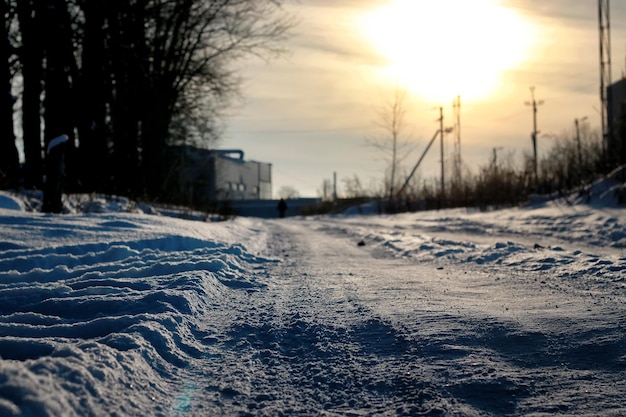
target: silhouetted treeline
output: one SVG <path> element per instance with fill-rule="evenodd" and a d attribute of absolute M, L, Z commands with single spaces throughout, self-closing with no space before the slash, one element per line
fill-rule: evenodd
<path fill-rule="evenodd" d="M 574 192 L 584 193 L 588 185 L 618 165 L 607 165 L 605 153 L 603 149 L 601 135 L 590 131 L 586 124 L 581 132 L 565 132 L 557 137 L 543 138 L 548 149 L 539 157 L 537 177 L 534 176 L 534 165 L 531 155 L 524 155 L 522 166 L 517 166 L 513 161 L 514 155 L 505 153 L 498 159 L 494 149 L 494 156 L 474 174 L 467 172 L 460 178 L 449 181 L 448 192 L 442 196 L 438 188 L 431 185 L 424 185 L 420 188 L 414 188 L 411 193 L 405 196 L 405 206 L 429 209 L 447 207 L 476 207 L 480 208 L 513 206 L 528 201 L 531 194 L 547 194 L 565 195 Z"/>
<path fill-rule="evenodd" d="M 450 180 L 445 195 L 441 195 L 440 189 L 432 183 L 413 188 L 411 193 L 405 197 L 408 206 L 419 206 L 423 208 L 458 207 L 478 207 L 483 208 L 512 206 L 529 201 L 530 195 L 569 195 L 573 193 L 586 194 L 591 184 L 621 166 L 626 166 L 626 106 L 622 105 L 622 114 L 613 122 L 614 138 L 608 146 L 599 131 L 591 130 L 588 122 L 557 135 L 548 135 L 540 137 L 543 151 L 539 154 L 536 177 L 531 154 L 524 155 L 521 166 L 513 162 L 514 154 L 506 152 L 506 148 L 499 147 L 493 149 L 493 154 L 486 165 L 480 166 L 477 173 L 467 172 L 459 178 Z"/>
<path fill-rule="evenodd" d="M 2 77 L 8 96 L 2 103 L 2 131 L 0 135 L 0 188 L 43 188 L 46 148 L 51 140 L 61 135 L 68 135 L 65 156 L 66 190 L 73 192 L 101 192 L 158 199 L 163 198 L 162 181 L 170 173 L 162 151 L 170 144 L 209 142 L 217 137 L 220 116 L 239 87 L 232 64 L 247 54 L 265 55 L 280 52 L 280 44 L 291 24 L 289 18 L 280 10 L 282 1 L 266 0 L 188 0 L 178 1 L 146 0 L 112 1 L 106 0 L 2 0 L 3 58 Z M 25 162 L 20 173 L 15 137 L 22 137 Z"/>
<path fill-rule="evenodd" d="M 557 137 L 548 137 L 542 138 L 547 149 L 539 156 L 537 178 L 534 174 L 534 164 L 531 155 L 524 155 L 521 167 L 513 161 L 515 155 L 500 147 L 500 158 L 495 149 L 485 165 L 479 166 L 477 170 L 467 170 L 459 177 L 450 176 L 445 185 L 445 194 L 441 193 L 439 178 L 426 181 L 418 179 L 413 180 L 403 193 L 392 199 L 387 198 L 388 185 L 384 184 L 380 190 L 364 189 L 357 177 L 344 179 L 345 201 L 369 199 L 377 199 L 380 212 L 399 212 L 461 207 L 474 207 L 482 209 L 514 206 L 529 201 L 532 195 L 564 195 L 581 194 L 587 196 L 590 185 L 596 180 L 601 178 L 624 162 L 616 157 L 608 158 L 600 134 L 590 130 L 586 123 L 581 129 L 574 132 L 565 132 Z M 344 207 L 339 203 L 326 202 L 313 210 L 322 212 L 338 210 Z M 626 201 L 626 185 L 623 186 L 618 197 L 617 201 Z"/>

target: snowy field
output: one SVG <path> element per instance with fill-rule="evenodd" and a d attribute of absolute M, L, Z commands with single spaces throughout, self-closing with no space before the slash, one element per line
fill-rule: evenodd
<path fill-rule="evenodd" d="M 427 416 L 625 416 L 626 408 L 626 208 L 615 205 L 610 198 L 593 200 L 591 205 L 551 202 L 523 208 L 481 212 L 460 209 L 384 216 L 344 215 L 267 220 L 242 218 L 216 224 L 148 214 L 125 201 L 62 215 L 47 215 L 25 210 L 23 201 L 0 192 L 0 416 Z"/>

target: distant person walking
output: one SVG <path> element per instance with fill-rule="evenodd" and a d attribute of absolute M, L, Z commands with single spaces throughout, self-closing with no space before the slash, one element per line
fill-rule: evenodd
<path fill-rule="evenodd" d="M 287 206 L 286 201 L 282 198 L 281 198 L 278 204 L 277 209 L 279 213 L 279 217 L 284 219 L 287 208 Z"/>

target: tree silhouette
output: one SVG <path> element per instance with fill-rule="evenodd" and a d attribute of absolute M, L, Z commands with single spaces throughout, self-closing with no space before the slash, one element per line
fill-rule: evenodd
<path fill-rule="evenodd" d="M 19 72 L 4 76 L 8 86 L 19 80 L 18 94 L 21 99 L 21 123 L 25 162 L 24 173 L 25 187 L 40 187 L 43 172 L 42 145 L 60 134 L 68 134 L 67 161 L 68 186 L 74 191 L 100 191 L 158 199 L 163 197 L 163 177 L 167 171 L 165 152 L 168 145 L 185 141 L 200 142 L 217 138 L 218 118 L 239 90 L 240 82 L 232 64 L 248 55 L 270 58 L 282 52 L 282 44 L 294 22 L 282 9 L 283 0 L 186 0 L 175 2 L 148 0 L 117 2 L 99 0 L 3 0 L 3 6 L 12 10 L 4 27 L 9 29 L 7 46 L 17 51 Z M 2 107 L 5 120 L 12 114 L 6 104 Z M 10 163 L 2 160 L 0 169 L 6 170 Z"/>

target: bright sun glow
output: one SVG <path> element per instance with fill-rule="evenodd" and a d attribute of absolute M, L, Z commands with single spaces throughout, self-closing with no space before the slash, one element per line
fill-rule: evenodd
<path fill-rule="evenodd" d="M 360 27 L 366 38 L 387 63 L 381 76 L 428 100 L 446 102 L 459 95 L 465 100 L 479 99 L 490 95 L 498 86 L 504 72 L 514 68 L 527 59 L 535 36 L 532 25 L 513 10 L 497 4 L 496 0 L 391 0 L 388 4 L 365 15 L 360 22 Z"/>

